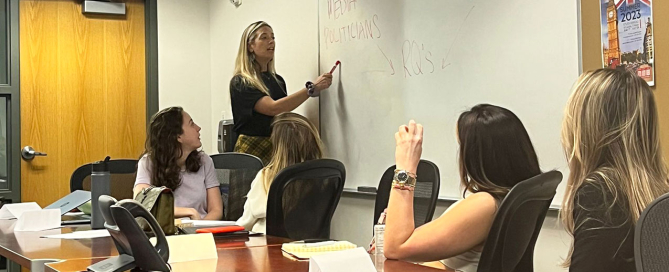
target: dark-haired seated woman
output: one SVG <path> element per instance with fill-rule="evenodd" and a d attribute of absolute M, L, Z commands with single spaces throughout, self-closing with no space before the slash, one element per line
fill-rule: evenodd
<path fill-rule="evenodd" d="M 401 126 L 395 135 L 396 143 L 396 164 L 397 168 L 387 210 L 384 240 L 384 253 L 387 258 L 423 262 L 440 261 L 448 271 L 476 272 L 480 256 L 499 204 L 513 186 L 522 181 L 541 173 L 537 157 L 527 132 L 518 117 L 507 109 L 492 105 L 482 104 L 462 113 L 457 123 L 457 135 L 460 146 L 459 157 L 461 182 L 464 188 L 463 199 L 450 206 L 442 216 L 418 228 L 414 226 L 413 202 L 415 179 L 421 179 L 415 175 L 422 151 L 423 127 L 412 120 L 408 125 Z"/>
<path fill-rule="evenodd" d="M 203 152 L 198 150 L 202 145 L 200 138 L 200 128 L 181 107 L 170 107 L 160 111 L 151 118 L 147 140 L 144 154 L 138 163 L 137 175 L 133 191 L 135 195 L 150 186 L 165 186 L 173 190 L 175 205 L 175 218 L 183 218 L 213 220 L 221 220 L 223 213 L 223 206 L 219 188 L 219 184 L 212 159 Z"/>

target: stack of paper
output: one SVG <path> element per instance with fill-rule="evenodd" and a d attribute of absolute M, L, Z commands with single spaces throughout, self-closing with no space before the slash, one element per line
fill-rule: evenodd
<path fill-rule="evenodd" d="M 357 248 L 353 249 L 333 252 L 312 257 L 309 260 L 309 272 L 348 272 L 352 271 L 361 272 L 375 272 L 377 271 L 370 257 L 363 248 Z"/>
<path fill-rule="evenodd" d="M 183 224 L 192 224 L 193 227 L 208 227 L 227 226 L 232 226 L 236 225 L 236 221 L 227 221 L 207 220 L 198 220 L 182 219 L 181 222 Z"/>
<path fill-rule="evenodd" d="M 77 231 L 75 232 L 62 234 L 48 235 L 40 236 L 43 238 L 66 239 L 88 239 L 104 237 L 108 237 L 110 236 L 109 232 L 105 229 L 100 230 Z"/>

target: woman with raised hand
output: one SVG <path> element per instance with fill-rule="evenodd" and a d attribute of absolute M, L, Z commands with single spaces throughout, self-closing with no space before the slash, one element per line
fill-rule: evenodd
<path fill-rule="evenodd" d="M 414 224 L 413 203 L 415 181 L 421 177 L 415 175 L 421 157 L 423 144 L 423 127 L 412 120 L 408 125 L 402 125 L 395 135 L 396 143 L 396 169 L 387 210 L 384 240 L 384 255 L 390 259 L 400 259 L 419 262 L 439 261 L 448 271 L 476 272 L 481 253 L 499 205 L 501 201 L 515 184 L 541 173 L 537 157 L 528 134 L 519 118 L 509 110 L 494 105 L 480 104 L 461 114 L 457 123 L 457 136 L 460 147 L 459 152 L 460 181 L 464 188 L 463 199 L 453 204 L 439 217 L 417 228 Z"/>

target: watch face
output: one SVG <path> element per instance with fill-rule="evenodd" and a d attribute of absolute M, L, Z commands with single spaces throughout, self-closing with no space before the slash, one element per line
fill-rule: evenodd
<path fill-rule="evenodd" d="M 399 182 L 400 181 L 406 181 L 408 178 L 408 176 L 406 172 L 399 172 L 397 176 Z"/>
<path fill-rule="evenodd" d="M 608 15 L 609 18 L 612 18 L 614 14 L 613 11 L 610 11 Z"/>

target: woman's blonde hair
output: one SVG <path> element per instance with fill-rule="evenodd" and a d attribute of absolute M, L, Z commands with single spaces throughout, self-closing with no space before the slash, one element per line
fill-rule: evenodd
<path fill-rule="evenodd" d="M 562 142 L 569 166 L 570 173 L 560 215 L 566 229 L 572 237 L 576 228 L 573 214 L 577 192 L 581 186 L 593 183 L 608 190 L 612 197 L 602 197 L 611 200 L 601 206 L 610 208 L 617 204 L 634 226 L 646 206 L 655 199 L 668 191 L 667 170 L 661 151 L 657 110 L 652 91 L 645 81 L 631 72 L 624 70 L 599 69 L 582 74 L 574 86 L 572 93 L 568 101 L 562 126 Z M 573 250 L 573 243 L 564 265 L 569 267 Z"/>
<path fill-rule="evenodd" d="M 295 113 L 285 112 L 275 116 L 272 123 L 272 132 L 270 138 L 273 145 L 273 154 L 272 158 L 268 164 L 263 170 L 265 192 L 269 192 L 270 185 L 277 173 L 289 166 L 306 161 L 323 158 L 324 152 L 323 144 L 321 140 L 316 126 L 303 116 Z"/>
<path fill-rule="evenodd" d="M 263 21 L 258 21 L 248 26 L 243 33 L 240 42 L 237 56 L 235 64 L 234 75 L 240 75 L 243 83 L 250 85 L 268 95 L 269 95 L 269 90 L 260 77 L 260 66 L 255 58 L 255 54 L 249 50 L 251 44 L 257 37 L 257 33 L 259 29 L 265 26 L 272 28 L 269 24 Z M 279 80 L 276 76 L 275 65 L 273 58 L 268 64 L 268 72 L 270 72 L 276 81 L 279 82 Z"/>

